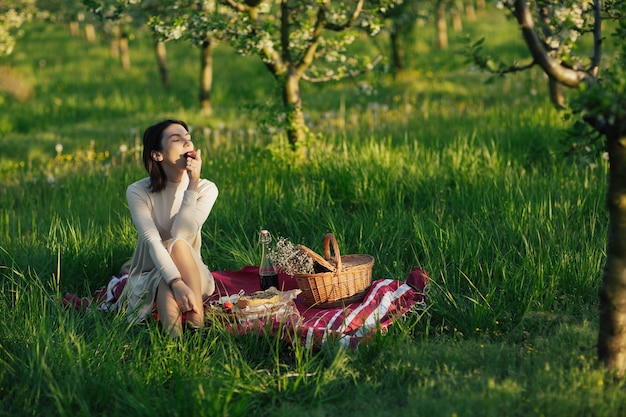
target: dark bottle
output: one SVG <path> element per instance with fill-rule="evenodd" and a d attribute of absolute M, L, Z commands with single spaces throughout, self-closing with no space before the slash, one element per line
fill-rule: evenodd
<path fill-rule="evenodd" d="M 272 239 L 268 230 L 261 230 L 260 234 L 261 254 L 261 261 L 259 269 L 260 286 L 261 290 L 265 290 L 272 286 L 278 289 L 278 274 L 269 254 L 269 245 Z"/>

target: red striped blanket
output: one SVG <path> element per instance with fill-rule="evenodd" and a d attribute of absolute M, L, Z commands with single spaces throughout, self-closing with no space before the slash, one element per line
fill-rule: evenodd
<path fill-rule="evenodd" d="M 375 331 L 384 331 L 398 318 L 412 311 L 419 312 L 425 310 L 427 302 L 426 293 L 429 281 L 428 272 L 415 267 L 404 281 L 385 279 L 374 280 L 363 301 L 336 308 L 322 309 L 308 307 L 297 297 L 295 301 L 298 317 L 289 321 L 272 319 L 270 323 L 257 320 L 240 322 L 231 325 L 232 331 L 240 334 L 260 331 L 265 332 L 269 331 L 285 339 L 297 339 L 307 347 L 320 346 L 330 339 L 338 340 L 341 344 L 353 347 L 361 343 L 366 343 Z M 236 271 L 217 271 L 213 273 L 216 283 L 216 293 L 207 301 L 207 305 L 221 296 L 236 294 L 242 290 L 247 293 L 259 290 L 258 267 L 248 266 Z M 126 282 L 125 276 L 111 278 L 108 284 L 97 290 L 92 297 L 79 297 L 73 294 L 66 294 L 63 301 L 67 305 L 83 311 L 94 306 L 103 310 L 109 310 L 120 295 Z M 285 290 L 297 289 L 296 281 L 288 275 L 279 274 L 279 286 Z"/>

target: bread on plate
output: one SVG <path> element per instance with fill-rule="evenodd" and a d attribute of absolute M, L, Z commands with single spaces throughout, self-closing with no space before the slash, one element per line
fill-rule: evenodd
<path fill-rule="evenodd" d="M 273 304 L 279 302 L 281 297 L 279 291 L 275 287 L 271 287 L 266 290 L 262 291 L 258 291 L 248 294 L 240 295 L 237 301 L 237 306 L 241 309 L 248 307 L 252 307 L 261 305 L 266 304 Z"/>

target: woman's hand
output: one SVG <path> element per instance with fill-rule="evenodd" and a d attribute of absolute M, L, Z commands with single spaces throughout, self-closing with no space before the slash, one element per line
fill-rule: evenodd
<path fill-rule="evenodd" d="M 201 167 L 202 163 L 201 154 L 201 150 L 199 149 L 195 151 L 195 156 L 186 156 L 186 168 L 190 181 L 196 180 L 196 181 L 200 179 Z"/>
<path fill-rule="evenodd" d="M 190 311 L 197 313 L 199 313 L 198 306 L 195 306 L 194 301 L 195 295 L 191 289 L 181 280 L 178 280 L 172 287 L 173 294 L 176 301 L 180 309 L 183 313 Z"/>

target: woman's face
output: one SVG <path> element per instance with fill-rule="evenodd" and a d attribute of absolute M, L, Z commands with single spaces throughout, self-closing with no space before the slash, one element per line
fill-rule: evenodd
<path fill-rule="evenodd" d="M 163 131 L 161 141 L 162 149 L 161 153 L 163 158 L 162 162 L 185 168 L 186 164 L 186 160 L 185 153 L 195 149 L 189 133 L 182 125 L 176 124 L 172 124 Z"/>

